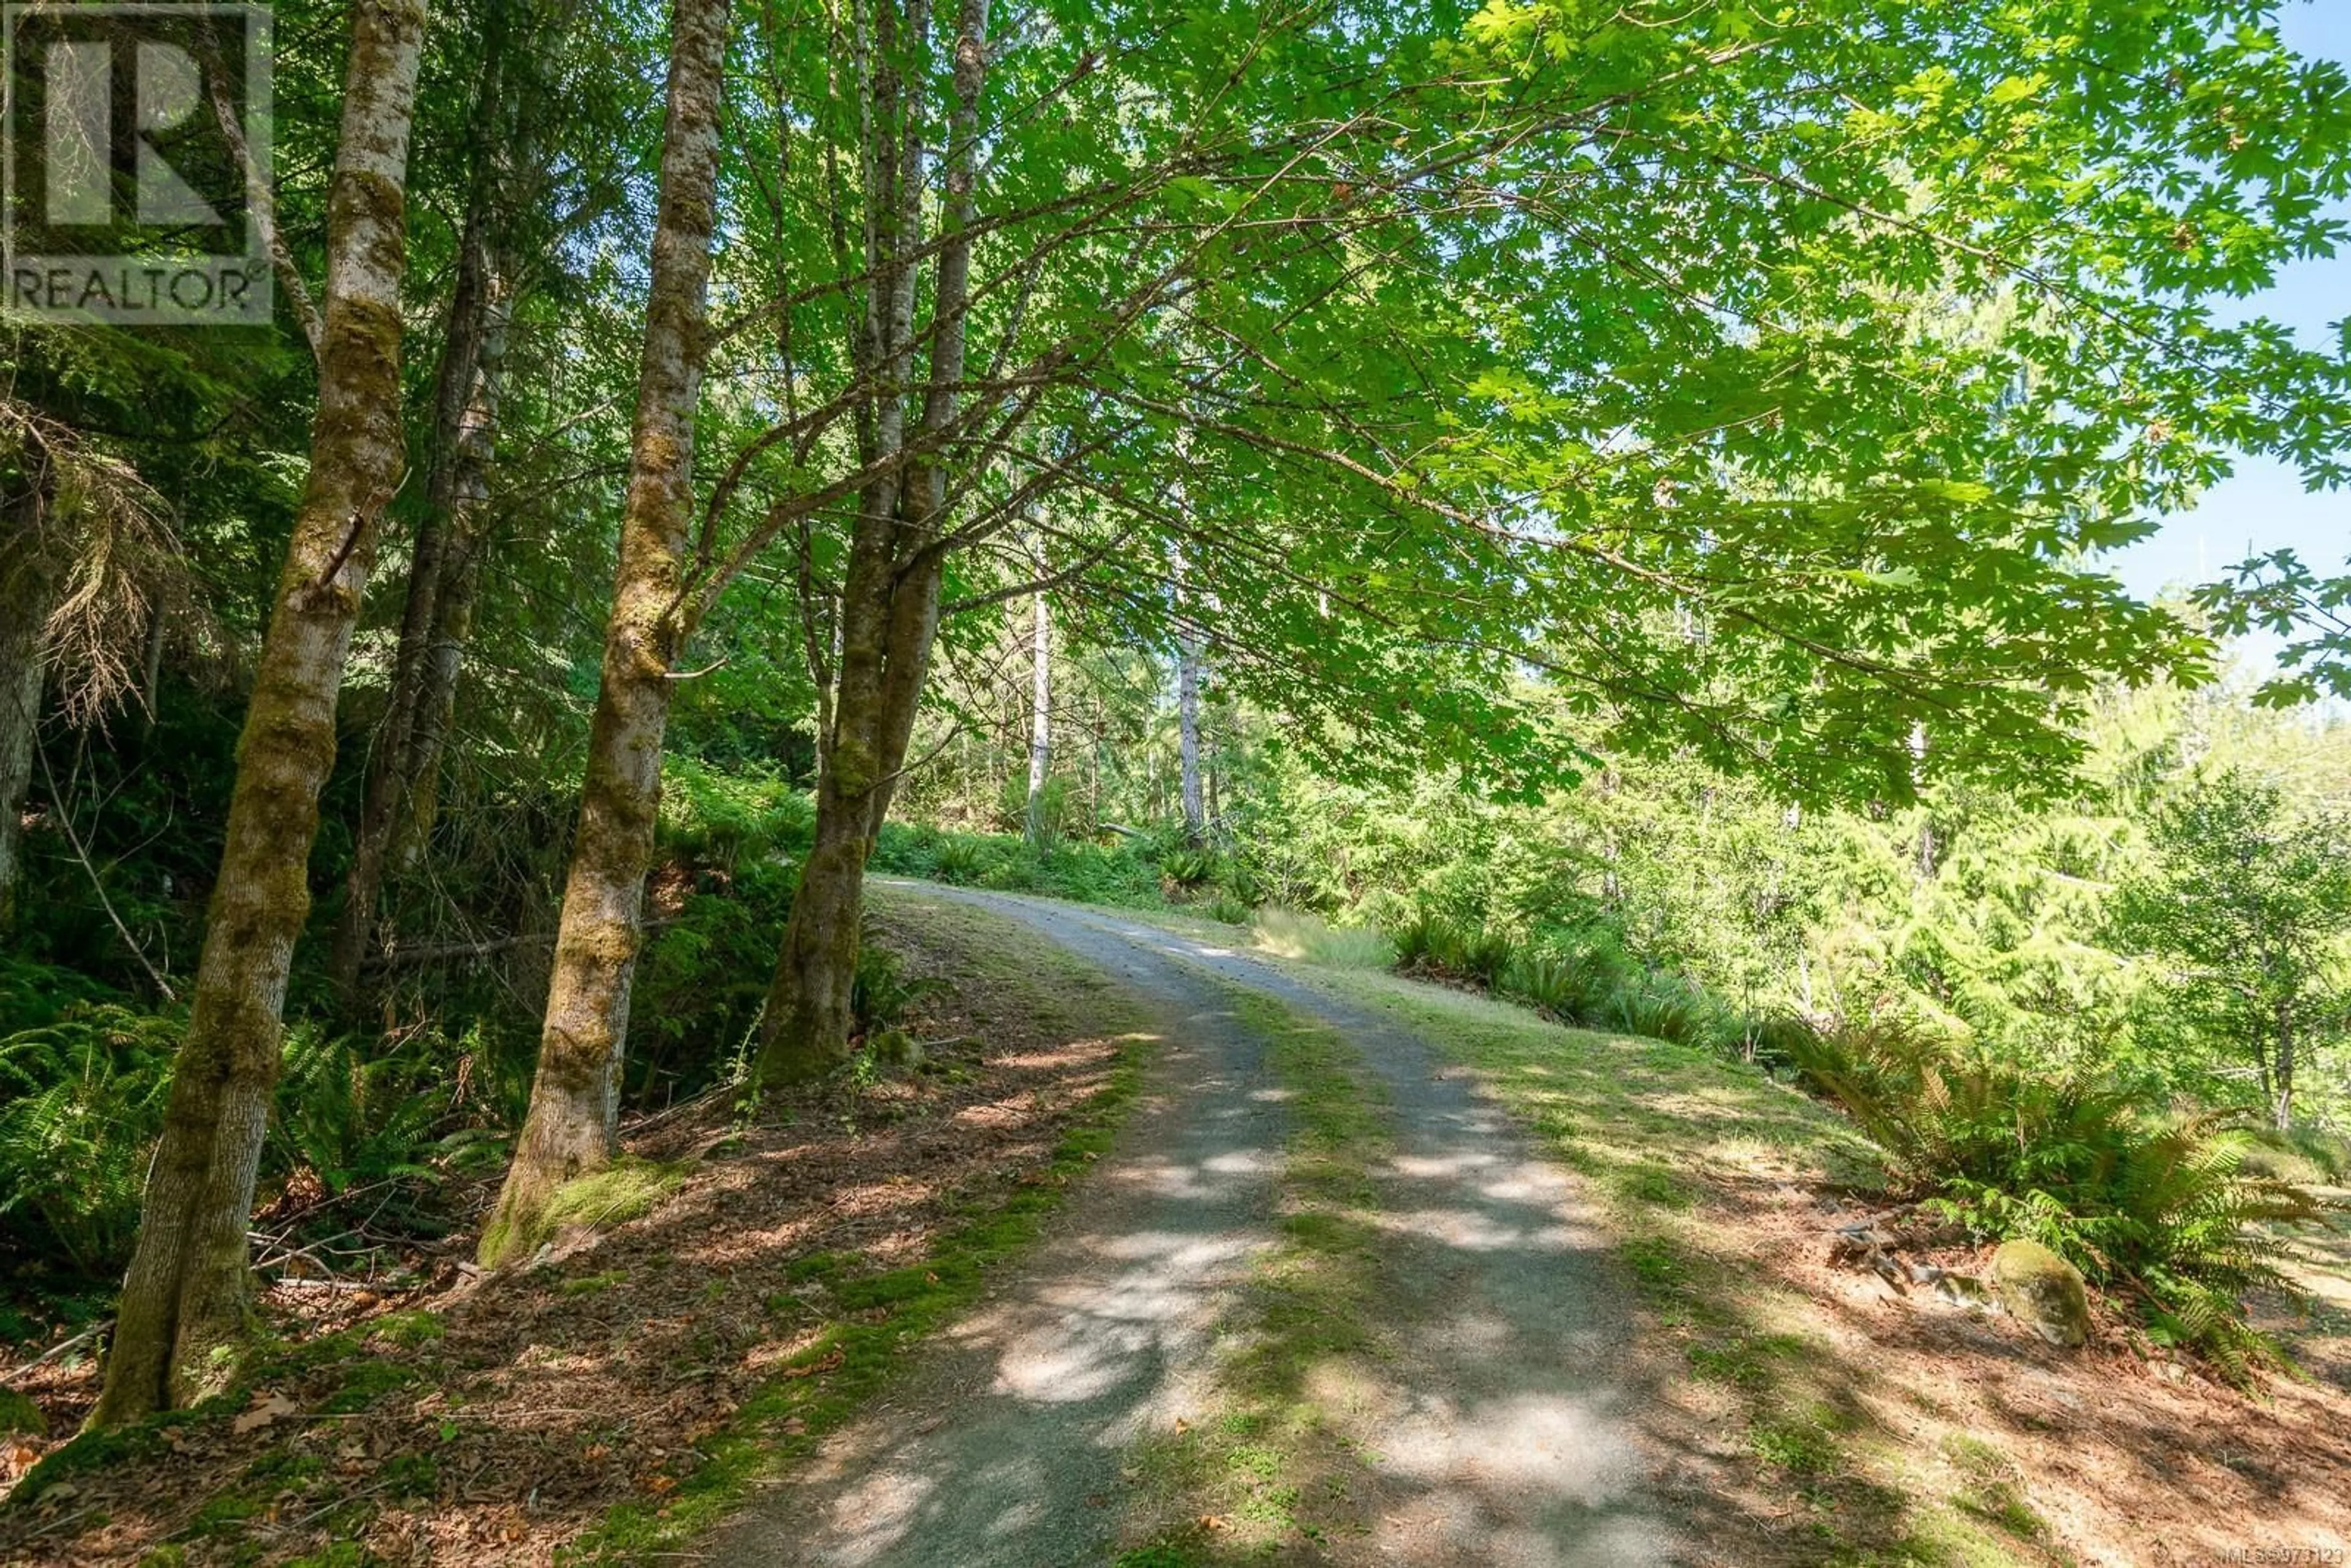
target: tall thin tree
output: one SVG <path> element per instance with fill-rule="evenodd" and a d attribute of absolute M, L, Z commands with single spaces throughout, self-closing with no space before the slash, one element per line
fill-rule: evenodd
<path fill-rule="evenodd" d="M 281 1015 L 292 951 L 310 904 L 306 868 L 319 821 L 319 795 L 335 759 L 335 705 L 383 512 L 402 482 L 404 449 L 400 392 L 406 172 L 425 8 L 421 0 L 354 0 L 336 171 L 330 186 L 323 340 L 308 470 L 244 726 L 222 859 L 210 905 L 187 1035 L 179 1054 L 94 1425 L 113 1426 L 180 1403 L 204 1388 L 245 1333 L 251 1308 L 246 1233 L 272 1090 L 280 1066 Z"/>
<path fill-rule="evenodd" d="M 531 1100 L 522 1134 L 479 1250 L 486 1266 L 498 1263 L 528 1240 L 549 1197 L 564 1181 L 609 1161 L 616 1132 L 618 1072 L 627 1029 L 632 974 L 642 936 L 643 887 L 653 848 L 662 751 L 678 655 L 692 627 L 683 590 L 693 500 L 694 424 L 708 345 L 706 312 L 720 161 L 719 117 L 732 16 L 729 0 L 675 0 L 661 172 L 627 495 L 597 704 Z"/>

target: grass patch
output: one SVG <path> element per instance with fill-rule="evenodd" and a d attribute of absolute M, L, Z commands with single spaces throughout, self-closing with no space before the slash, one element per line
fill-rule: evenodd
<path fill-rule="evenodd" d="M 1334 926 L 1315 915 L 1269 905 L 1255 912 L 1254 935 L 1258 947 L 1275 956 L 1333 967 L 1384 970 L 1395 961 L 1395 946 L 1383 932 L 1364 926 Z"/>
<path fill-rule="evenodd" d="M 1921 1494 L 1913 1456 L 1865 1416 L 1860 1394 L 1868 1378 L 1818 1343 L 1810 1302 L 1758 1277 L 1752 1260 L 1722 1243 L 1740 1218 L 1728 1196 L 1761 1186 L 1828 1182 L 1871 1190 L 1884 1184 L 1879 1155 L 1836 1115 L 1760 1070 L 1696 1046 L 1561 1026 L 1517 1006 L 1364 970 L 1322 967 L 1313 978 L 1351 1002 L 1397 1019 L 1445 1055 L 1473 1068 L 1557 1160 L 1581 1176 L 1659 1338 L 1677 1346 L 1677 1371 L 1742 1439 L 1754 1484 L 1787 1515 L 1759 1525 L 1821 1563 L 1949 1564 L 2015 1562 L 2020 1542 L 2038 1542 L 2013 1482 L 1967 1477 L 1952 1503 Z"/>

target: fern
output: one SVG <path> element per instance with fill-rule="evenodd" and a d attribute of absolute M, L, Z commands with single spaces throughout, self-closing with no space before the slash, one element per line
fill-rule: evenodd
<path fill-rule="evenodd" d="M 22 1240 L 27 1256 L 61 1255 L 82 1275 L 110 1274 L 126 1260 L 135 1233 L 148 1146 L 160 1129 L 180 1023 L 107 1003 L 71 1009 L 55 1023 L 0 1038 L 0 1231 Z"/>
<path fill-rule="evenodd" d="M 2241 1381 L 2252 1366 L 2280 1364 L 2280 1350 L 2245 1322 L 2244 1298 L 2256 1291 L 2296 1292 L 2280 1266 L 2286 1250 L 2280 1228 L 2319 1219 L 2323 1207 L 2305 1187 L 2248 1168 L 2255 1140 L 2222 1113 L 2171 1123 L 2144 1113 L 2135 1087 L 2088 1067 L 2053 1073 L 1963 1051 L 1894 1021 L 1864 1028 L 1788 1037 L 1787 1047 L 1808 1080 L 1844 1108 L 1888 1157 L 1897 1179 L 1934 1211 L 1983 1236 L 2037 1240 L 2072 1260 L 2088 1278 L 2137 1305 L 2152 1338 L 2198 1351 L 2224 1375 Z"/>

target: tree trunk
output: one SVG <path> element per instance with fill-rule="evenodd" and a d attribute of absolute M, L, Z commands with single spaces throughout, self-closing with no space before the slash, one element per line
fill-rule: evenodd
<path fill-rule="evenodd" d="M 35 478 L 26 496 L 13 499 L 0 515 L 0 933 L 13 925 L 21 867 L 22 817 L 35 767 L 45 680 L 43 631 L 55 604 L 60 576 L 59 553 L 45 536 L 46 480 Z"/>
<path fill-rule="evenodd" d="M 329 954 L 329 977 L 347 1006 L 373 939 L 388 851 L 400 831 L 417 778 L 416 732 L 431 680 L 434 639 L 461 532 L 475 525 L 465 513 L 478 503 L 494 391 L 485 385 L 484 345 L 495 310 L 497 285 L 490 235 L 496 221 L 493 137 L 498 121 L 507 37 L 503 8 L 493 5 L 485 21 L 484 55 L 469 133 L 469 191 L 437 380 L 425 511 L 416 531 L 386 709 L 370 757 L 342 910 L 338 919 Z"/>
<path fill-rule="evenodd" d="M 334 761 L 336 696 L 375 548 L 377 526 L 402 477 L 400 295 L 405 262 L 404 183 L 424 10 L 419 0 L 360 0 L 354 7 L 338 162 L 329 195 L 324 337 L 308 472 L 243 731 L 221 864 L 210 907 L 186 1036 L 178 1054 L 162 1134 L 150 1168 L 139 1233 L 93 1427 L 111 1427 L 187 1401 L 224 1377 L 250 1312 L 246 1234 L 266 1121 L 280 1061 L 280 1016 L 293 947 L 309 906 L 307 863 L 318 826 L 318 796 Z"/>
<path fill-rule="evenodd" d="M 2289 1005 L 2281 1002 L 2278 1008 L 2278 1040 L 2275 1059 L 2273 1115 L 2275 1128 L 2282 1132 L 2291 1129 L 2296 1048 L 2293 1013 Z"/>
<path fill-rule="evenodd" d="M 1050 610 L 1047 596 L 1041 592 L 1036 595 L 1032 651 L 1032 712 L 1026 818 L 1027 833 L 1033 843 L 1043 844 L 1045 824 L 1042 820 L 1044 787 L 1050 761 Z"/>
<path fill-rule="evenodd" d="M 684 638 L 682 585 L 693 504 L 693 433 L 707 344 L 705 322 L 720 152 L 718 120 L 731 17 L 729 0 L 674 0 L 661 182 L 628 487 L 600 688 L 529 1112 L 494 1214 L 482 1237 L 480 1260 L 492 1267 L 530 1242 L 546 1201 L 561 1183 L 608 1162 L 615 1140 L 618 1078 L 641 929 L 643 890 L 653 850 L 672 671 Z"/>
<path fill-rule="evenodd" d="M 758 1077 L 764 1085 L 803 1081 L 830 1071 L 847 1056 L 864 867 L 902 770 L 939 619 L 946 491 L 945 456 L 930 445 L 956 418 L 963 381 L 979 105 L 985 69 L 985 0 L 962 0 L 956 25 L 943 234 L 936 248 L 932 359 L 913 439 L 925 444 L 894 484 L 884 480 L 863 493 L 841 591 L 840 662 L 827 735 L 820 738 L 816 841 L 794 901 L 763 1017 Z M 869 236 L 868 308 L 860 363 L 881 367 L 883 394 L 861 429 L 861 447 L 868 456 L 909 451 L 904 404 L 895 389 L 908 382 L 915 265 L 905 258 L 920 243 L 920 104 L 899 102 L 902 84 L 885 68 L 874 75 L 872 122 L 882 132 L 868 166 L 898 171 L 889 220 Z M 907 32 L 915 42 L 927 28 L 927 12 L 920 3 L 908 5 Z"/>
<path fill-rule="evenodd" d="M 1203 800 L 1199 715 L 1200 666 L 1197 634 L 1189 626 L 1179 622 L 1177 632 L 1177 700 L 1181 804 L 1187 843 L 1197 849 L 1206 841 L 1206 813 Z"/>
<path fill-rule="evenodd" d="M 462 435 L 455 511 L 443 549 L 442 576 L 408 748 L 404 810 L 399 813 L 389 851 L 394 867 L 411 873 L 421 861 L 437 815 L 441 756 L 452 722 L 465 649 L 469 643 L 486 538 L 488 482 L 496 406 L 503 361 L 505 304 L 500 301 L 484 343 L 475 404 Z"/>

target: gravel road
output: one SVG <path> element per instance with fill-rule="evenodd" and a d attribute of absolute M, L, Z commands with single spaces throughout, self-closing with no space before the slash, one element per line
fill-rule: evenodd
<path fill-rule="evenodd" d="M 1097 1568 L 1113 1561 L 1125 1446 L 1210 1403 L 1214 1333 L 1257 1252 L 1274 1244 L 1274 1199 L 1288 1122 L 1260 1041 L 1233 1016 L 1230 986 L 1253 989 L 1340 1030 L 1388 1093 L 1395 1147 L 1377 1175 L 1384 1345 L 1373 1389 L 1329 1416 L 1375 1457 L 1368 1533 L 1300 1549 L 1294 1562 L 1482 1568 L 1631 1567 L 1675 1561 L 1677 1542 L 1643 1483 L 1638 1386 L 1629 1370 L 1629 1305 L 1561 1176 L 1464 1075 L 1446 1071 L 1419 1039 L 1244 953 L 1093 907 L 924 884 L 896 884 L 922 897 L 972 904 L 1019 921 L 1150 999 L 1166 1020 L 1143 1106 L 1047 1239 L 970 1319 L 926 1344 L 904 1380 L 721 1537 L 715 1560 L 729 1568 L 785 1564 L 854 1568 Z"/>

